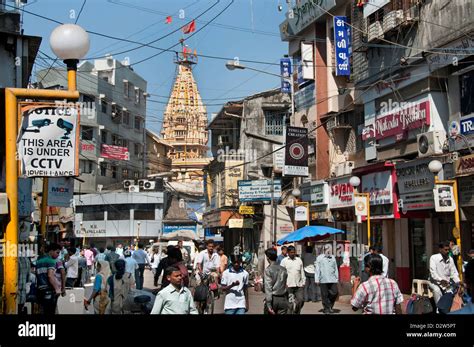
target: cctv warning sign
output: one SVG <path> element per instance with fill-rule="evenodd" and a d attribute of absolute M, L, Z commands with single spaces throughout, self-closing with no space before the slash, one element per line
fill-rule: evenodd
<path fill-rule="evenodd" d="M 71 107 L 60 107 L 41 104 L 41 106 L 28 104 L 22 106 L 20 111 L 21 115 L 17 148 L 18 157 L 20 164 L 21 176 L 26 177 L 63 177 L 78 176 L 78 161 L 79 113 L 77 108 Z"/>

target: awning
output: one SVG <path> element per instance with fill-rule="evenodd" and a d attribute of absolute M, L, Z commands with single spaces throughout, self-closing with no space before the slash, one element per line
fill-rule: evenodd
<path fill-rule="evenodd" d="M 302 241 L 318 241 L 327 238 L 331 235 L 345 232 L 342 230 L 333 228 L 325 226 L 306 226 L 299 229 L 289 234 L 283 238 L 277 241 L 278 245 L 281 245 L 287 243 Z"/>

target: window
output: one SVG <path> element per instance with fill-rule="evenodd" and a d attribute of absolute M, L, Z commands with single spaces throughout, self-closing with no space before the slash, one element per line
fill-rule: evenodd
<path fill-rule="evenodd" d="M 128 125 L 130 124 L 130 113 L 127 111 L 123 111 L 122 116 L 122 123 Z"/>
<path fill-rule="evenodd" d="M 135 118 L 134 127 L 137 130 L 141 130 L 141 123 L 142 121 L 140 117 L 136 116 Z"/>
<path fill-rule="evenodd" d="M 134 177 L 134 179 L 139 179 L 140 175 L 139 171 L 134 171 L 134 175 L 133 173 Z"/>
<path fill-rule="evenodd" d="M 107 131 L 101 130 L 101 141 L 103 144 L 107 144 L 108 135 Z"/>
<path fill-rule="evenodd" d="M 121 139 L 121 146 L 127 148 L 128 150 L 129 146 L 129 140 L 125 139 Z"/>
<path fill-rule="evenodd" d="M 115 166 L 111 166 L 112 175 L 113 176 L 111 177 L 116 179 L 117 177 L 117 167 Z"/>
<path fill-rule="evenodd" d="M 136 104 L 140 104 L 140 92 L 141 92 L 139 88 L 135 87 L 135 102 Z"/>
<path fill-rule="evenodd" d="M 460 76 L 460 83 L 461 105 L 461 116 L 465 116 L 474 113 L 474 70 L 472 70 Z"/>
<path fill-rule="evenodd" d="M 87 140 L 91 141 L 93 138 L 93 127 L 85 126 L 81 126 L 81 139 L 83 140 Z"/>
<path fill-rule="evenodd" d="M 107 205 L 106 208 L 108 216 L 107 219 L 110 220 L 129 220 L 130 218 L 130 209 L 129 205 Z"/>
<path fill-rule="evenodd" d="M 100 104 L 101 112 L 107 114 L 108 103 L 102 98 L 101 100 L 100 98 Z"/>
<path fill-rule="evenodd" d="M 106 175 L 107 168 L 107 164 L 105 163 L 100 163 L 100 176 L 105 177 Z"/>
<path fill-rule="evenodd" d="M 126 80 L 123 81 L 124 92 L 124 96 L 127 98 L 129 98 L 129 82 Z"/>
<path fill-rule="evenodd" d="M 138 156 L 141 154 L 141 144 L 137 143 L 135 143 L 134 148 L 134 153 L 137 157 Z"/>
<path fill-rule="evenodd" d="M 80 160 L 80 172 L 83 174 L 89 174 L 93 172 L 93 162 L 89 160 Z"/>
<path fill-rule="evenodd" d="M 122 179 L 128 179 L 128 177 L 129 173 L 127 168 L 123 168 L 122 171 Z"/>
<path fill-rule="evenodd" d="M 265 135 L 275 135 L 282 136 L 285 124 L 285 121 L 288 115 L 287 112 L 277 111 L 265 111 Z"/>
<path fill-rule="evenodd" d="M 83 215 L 82 219 L 85 221 L 89 221 L 98 220 L 102 221 L 104 220 L 104 216 L 105 206 L 103 205 L 89 205 L 85 206 L 76 206 L 76 213 L 82 213 Z"/>
<path fill-rule="evenodd" d="M 153 204 L 138 204 L 134 206 L 134 219 L 137 220 L 155 220 L 155 205 Z"/>
<path fill-rule="evenodd" d="M 120 141 L 120 139 L 118 135 L 112 134 L 112 145 L 119 145 Z"/>
<path fill-rule="evenodd" d="M 176 137 L 184 137 L 186 135 L 186 131 L 184 130 L 177 130 L 174 132 Z"/>

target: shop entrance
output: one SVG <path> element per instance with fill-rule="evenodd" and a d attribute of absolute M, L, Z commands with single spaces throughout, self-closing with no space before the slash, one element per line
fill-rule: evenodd
<path fill-rule="evenodd" d="M 426 249 L 425 227 L 425 223 L 424 219 L 409 219 L 409 230 L 410 252 L 410 259 L 411 279 L 428 279 L 428 267 Z"/>

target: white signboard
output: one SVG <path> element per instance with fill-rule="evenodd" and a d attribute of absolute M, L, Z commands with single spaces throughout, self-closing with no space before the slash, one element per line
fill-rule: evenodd
<path fill-rule="evenodd" d="M 378 205 L 389 204 L 393 203 L 393 199 L 392 180 L 390 171 L 385 171 L 383 172 L 378 172 L 369 174 L 362 176 L 362 192 L 366 192 L 370 193 L 370 204 L 374 205 Z"/>
<path fill-rule="evenodd" d="M 78 138 L 79 114 L 76 108 L 30 105 L 22 108 L 22 120 L 17 145 L 22 176 L 27 177 L 63 177 L 78 176 Z"/>
<path fill-rule="evenodd" d="M 307 221 L 308 217 L 308 213 L 307 208 L 306 206 L 297 206 L 295 210 L 295 220 L 298 221 Z"/>
<path fill-rule="evenodd" d="M 367 216 L 368 212 L 367 207 L 367 198 L 364 196 L 355 196 L 355 215 L 358 216 Z"/>
<path fill-rule="evenodd" d="M 284 167 L 285 157 L 285 147 L 281 145 L 273 144 L 273 155 L 273 163 L 274 163 L 273 167 L 275 172 L 282 172 Z M 278 148 L 282 148 L 278 150 L 277 151 Z"/>
<path fill-rule="evenodd" d="M 301 60 L 302 67 L 302 73 L 303 79 L 312 80 L 314 80 L 314 64 L 313 62 L 314 58 L 313 47 L 313 43 L 308 43 L 302 42 L 301 45 L 302 62 Z"/>
<path fill-rule="evenodd" d="M 454 198 L 453 186 L 449 185 L 435 185 L 434 191 L 435 208 L 436 212 L 453 212 L 456 210 L 456 206 Z"/>
<path fill-rule="evenodd" d="M 354 207 L 353 187 L 349 184 L 349 177 L 345 177 L 347 178 L 342 178 L 337 180 L 333 180 L 329 182 L 329 209 L 340 208 Z"/>
<path fill-rule="evenodd" d="M 239 198 L 240 201 L 261 201 L 266 200 L 270 201 L 272 195 L 271 180 L 238 180 Z M 281 180 L 277 179 L 279 180 L 274 180 L 274 190 L 273 195 L 275 201 L 279 200 L 281 193 Z"/>

